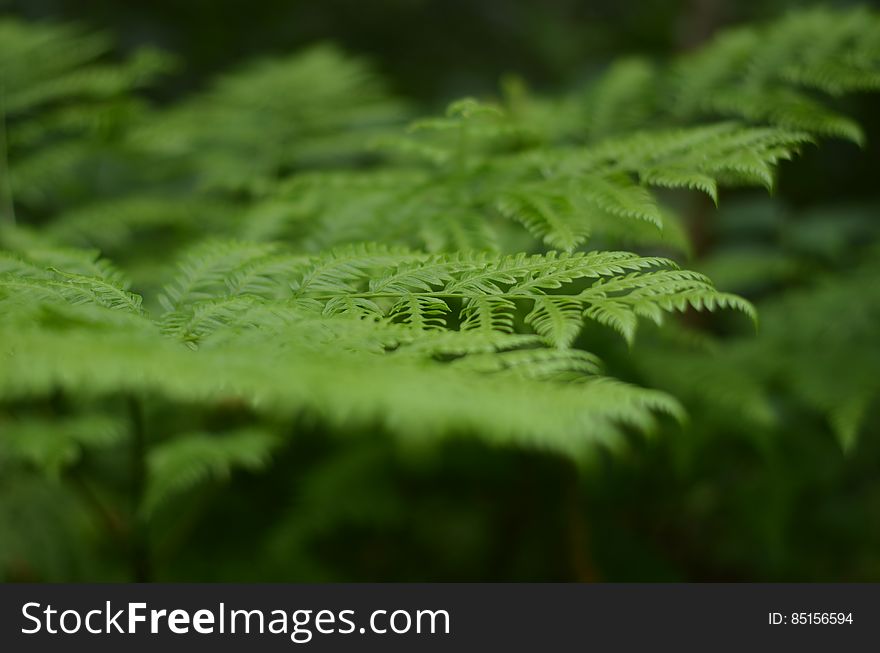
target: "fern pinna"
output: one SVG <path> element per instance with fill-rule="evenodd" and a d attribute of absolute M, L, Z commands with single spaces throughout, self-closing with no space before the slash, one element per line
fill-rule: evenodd
<path fill-rule="evenodd" d="M 733 31 L 701 51 L 664 66 L 633 60 L 617 65 L 583 91 L 561 98 L 537 98 L 512 81 L 497 102 L 460 99 L 442 116 L 399 125 L 406 111 L 361 63 L 326 48 L 240 71 L 177 107 L 161 109 L 135 98 L 136 89 L 167 66 L 153 54 L 126 64 L 96 64 L 107 47 L 102 39 L 71 30 L 2 23 L 0 46 L 10 172 L 0 251 L 0 450 L 5 465 L 34 465 L 57 477 L 88 450 L 116 447 L 133 433 L 147 431 L 146 486 L 138 496 L 140 519 L 153 513 L 164 501 L 209 477 L 223 477 L 236 467 L 263 469 L 292 428 L 312 420 L 339 430 L 375 427 L 406 439 L 466 436 L 557 451 L 582 461 L 601 448 L 623 448 L 631 432 L 650 432 L 661 416 L 684 416 L 674 396 L 605 376 L 592 322 L 634 341 L 640 318 L 660 324 L 670 312 L 730 308 L 757 319 L 749 301 L 716 289 L 708 276 L 679 267 L 672 257 L 689 249 L 673 189 L 699 190 L 717 203 L 725 186 L 773 186 L 776 166 L 825 135 L 863 141 L 859 127 L 819 97 L 876 88 L 880 79 L 880 20 L 873 12 L 800 13 L 765 28 Z M 23 56 L 37 46 L 62 57 L 75 44 L 82 56 L 35 76 L 22 73 Z M 177 416 L 162 433 L 143 426 L 143 403 Z M 240 408 L 239 423 L 219 427 L 206 416 L 224 405 Z M 98 161 L 119 161 L 112 184 L 92 173 Z M 91 123 L 95 104 L 112 112 L 112 129 Z"/>

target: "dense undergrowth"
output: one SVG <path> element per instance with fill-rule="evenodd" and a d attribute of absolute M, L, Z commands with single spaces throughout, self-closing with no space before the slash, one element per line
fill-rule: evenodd
<path fill-rule="evenodd" d="M 708 545 L 718 574 L 737 578 L 753 553 L 726 549 L 725 514 L 755 530 L 750 541 L 766 552 L 760 578 L 791 577 L 800 564 L 785 542 L 805 486 L 844 475 L 870 495 L 846 508 L 856 524 L 880 501 L 873 439 L 880 370 L 877 220 L 870 204 L 796 210 L 741 189 L 775 189 L 780 165 L 833 138 L 874 148 L 846 111 L 849 94 L 880 88 L 880 18 L 870 11 L 813 11 L 726 32 L 697 52 L 665 62 L 623 59 L 585 87 L 555 98 L 533 94 L 519 78 L 506 78 L 496 98 L 455 100 L 442 115 L 418 119 L 412 103 L 396 98 L 368 64 L 327 45 L 241 67 L 176 102 L 156 105 L 148 93 L 180 64 L 158 51 L 142 51 L 120 61 L 106 36 L 67 26 L 0 21 L 3 136 L 0 188 L 0 574 L 9 579 L 195 579 L 500 578 L 515 579 L 676 577 L 676 561 L 653 561 L 640 540 L 670 537 L 669 549 L 697 559 Z M 771 491 L 735 471 L 753 457 L 795 474 Z M 880 561 L 867 553 L 847 569 L 820 569 L 829 576 L 880 576 Z M 632 568 L 602 561 L 614 547 L 631 552 Z M 842 462 L 830 472 L 814 463 L 830 456 Z M 683 498 L 684 509 L 668 515 L 669 497 Z M 509 538 L 518 544 L 493 563 Z M 866 552 L 880 533 L 863 534 Z M 689 518 L 710 532 L 689 532 Z"/>

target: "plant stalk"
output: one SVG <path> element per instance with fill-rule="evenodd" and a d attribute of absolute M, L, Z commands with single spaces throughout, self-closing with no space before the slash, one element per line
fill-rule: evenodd
<path fill-rule="evenodd" d="M 131 518 L 132 522 L 131 535 L 131 569 L 134 582 L 150 582 L 152 578 L 152 564 L 149 540 L 148 520 L 141 509 L 146 490 L 147 478 L 147 452 L 148 444 L 142 405 L 136 397 L 128 397 L 128 403 L 131 425 Z"/>

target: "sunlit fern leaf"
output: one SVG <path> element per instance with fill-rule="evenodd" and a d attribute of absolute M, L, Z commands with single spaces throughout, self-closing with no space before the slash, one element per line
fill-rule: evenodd
<path fill-rule="evenodd" d="M 380 318 L 384 316 L 384 312 L 382 308 L 372 300 L 361 297 L 353 296 L 341 296 L 330 300 L 325 303 L 322 310 L 322 315 L 346 315 L 364 318 Z"/>
<path fill-rule="evenodd" d="M 243 244 L 232 242 L 209 242 L 199 246 L 180 264 L 178 273 L 175 278 L 165 289 L 159 299 L 166 310 L 172 311 L 192 301 L 211 298 L 216 293 L 223 294 L 228 285 L 242 275 L 248 276 L 248 270 L 256 263 L 273 254 L 273 246 L 265 244 Z"/>
<path fill-rule="evenodd" d="M 623 336 L 628 343 L 634 342 L 637 325 L 637 315 L 626 303 L 613 299 L 601 297 L 593 300 L 585 311 L 585 316 L 612 328 Z"/>
<path fill-rule="evenodd" d="M 254 301 L 248 297 L 233 296 L 214 299 L 210 299 L 190 304 L 180 310 L 165 313 L 161 318 L 160 327 L 163 333 L 193 344 L 220 328 L 225 327 L 234 322 L 243 314 L 254 308 Z"/>
<path fill-rule="evenodd" d="M 437 329 L 442 329 L 446 327 L 446 317 L 450 310 L 449 306 L 441 299 L 430 297 L 414 295 L 403 295 L 389 311 L 389 317 L 393 320 L 402 322 L 420 330 Z"/>
<path fill-rule="evenodd" d="M 391 265 L 409 257 L 407 248 L 374 243 L 361 243 L 335 249 L 313 258 L 306 263 L 300 277 L 293 282 L 293 287 L 296 294 L 301 295 L 307 292 L 320 292 L 324 290 L 353 289 L 352 282 L 364 280 L 367 269 Z"/>
<path fill-rule="evenodd" d="M 535 298 L 533 310 L 525 316 L 525 322 L 531 326 L 554 347 L 565 348 L 569 347 L 581 331 L 583 320 L 583 306 L 579 301 L 569 298 L 550 295 Z"/>
<path fill-rule="evenodd" d="M 500 331 L 509 333 L 513 331 L 515 307 L 514 302 L 506 298 L 487 296 L 479 297 L 473 296 L 467 298 L 461 312 L 462 322 L 460 328 L 464 331 L 478 330 L 485 331 Z"/>
<path fill-rule="evenodd" d="M 717 307 L 732 307 L 756 319 L 755 309 L 745 300 L 736 296 L 717 292 L 706 277 L 697 273 L 683 270 L 663 270 L 641 273 L 632 273 L 615 278 L 598 280 L 582 294 L 590 305 L 586 312 L 588 316 L 610 326 L 621 333 L 629 342 L 633 340 L 637 323 L 637 316 L 646 317 L 657 323 L 661 323 L 663 311 L 683 311 L 690 307 L 700 310 L 713 310 Z"/>
<path fill-rule="evenodd" d="M 97 258 L 91 253 L 59 249 L 30 252 L 30 260 L 8 255 L 0 257 L 0 288 L 2 293 L 26 296 L 30 293 L 47 298 L 56 297 L 72 304 L 90 304 L 137 314 L 141 312 L 142 297 L 127 290 L 128 284 L 121 274 L 105 261 Z M 72 272 L 58 270 L 52 263 L 64 264 L 78 271 Z"/>
<path fill-rule="evenodd" d="M 369 281 L 369 291 L 373 293 L 406 293 L 410 291 L 426 291 L 436 286 L 444 284 L 452 280 L 452 272 L 458 265 L 458 261 L 453 257 L 438 255 L 422 260 L 416 260 L 396 266 L 382 276 Z"/>
<path fill-rule="evenodd" d="M 406 253 L 402 264 L 383 269 L 382 262 L 356 259 L 358 264 L 313 290 L 295 280 L 291 284 L 302 289 L 298 296 L 326 301 L 348 296 L 371 300 L 380 308 L 383 300 L 393 300 L 390 316 L 424 327 L 437 327 L 451 310 L 449 300 L 456 300 L 461 303 L 460 316 L 463 330 L 477 329 L 510 332 L 514 326 L 514 315 L 520 309 L 530 308 L 524 322 L 555 346 L 567 346 L 579 332 L 583 315 L 599 320 L 609 311 L 631 313 L 617 326 L 628 339 L 632 337 L 637 315 L 659 322 L 664 311 L 683 310 L 687 307 L 713 310 L 717 307 L 732 307 L 754 316 L 753 308 L 744 300 L 716 291 L 709 280 L 698 273 L 680 270 L 669 260 L 620 252 L 592 253 L 500 256 L 483 253 L 429 256 Z M 572 284 L 582 279 L 596 279 L 592 286 L 574 288 Z M 601 307 L 584 313 L 594 303 Z"/>
<path fill-rule="evenodd" d="M 140 296 L 132 294 L 104 281 L 87 278 L 24 278 L 4 274 L 0 279 L 0 292 L 6 295 L 11 294 L 23 297 L 30 295 L 36 298 L 52 299 L 56 297 L 73 305 L 87 304 L 136 313 L 140 311 L 141 300 Z"/>
<path fill-rule="evenodd" d="M 129 292 L 123 287 L 109 280 L 55 270 L 52 271 L 60 278 L 53 286 L 60 288 L 69 301 L 73 298 L 78 297 L 82 298 L 71 302 L 75 304 L 79 301 L 90 302 L 112 309 L 125 310 L 136 313 L 140 312 L 142 299 L 139 295 Z"/>

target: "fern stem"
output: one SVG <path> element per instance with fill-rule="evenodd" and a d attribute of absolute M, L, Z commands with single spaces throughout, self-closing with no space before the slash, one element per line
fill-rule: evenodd
<path fill-rule="evenodd" d="M 142 406 L 137 398 L 131 396 L 127 399 L 131 425 L 132 444 L 131 455 L 131 509 L 132 513 L 131 552 L 132 578 L 136 582 L 149 582 L 152 577 L 152 569 L 149 542 L 148 520 L 141 509 L 146 489 L 147 477 L 147 437 Z"/>
<path fill-rule="evenodd" d="M 598 582 L 599 575 L 590 553 L 590 540 L 588 523 L 583 510 L 580 491 L 580 478 L 577 469 L 570 471 L 566 480 L 566 498 L 569 558 L 571 571 L 576 582 Z"/>
<path fill-rule="evenodd" d="M 405 295 L 409 295 L 421 297 L 469 299 L 501 298 L 527 300 L 534 300 L 536 296 L 519 293 L 495 293 L 491 294 L 443 292 L 404 292 L 374 293 L 366 292 L 364 293 L 343 293 L 328 295 L 307 295 L 308 298 L 320 301 L 327 301 L 338 298 L 341 296 L 355 298 L 375 299 L 388 298 L 399 298 Z M 565 299 L 585 299 L 585 295 L 581 293 L 575 294 L 555 294 L 546 296 Z"/>
<path fill-rule="evenodd" d="M 10 178 L 10 169 L 8 157 L 8 146 L 5 105 L 5 88 L 0 86 L 0 220 L 8 221 L 12 225 L 16 224 L 12 185 Z"/>

